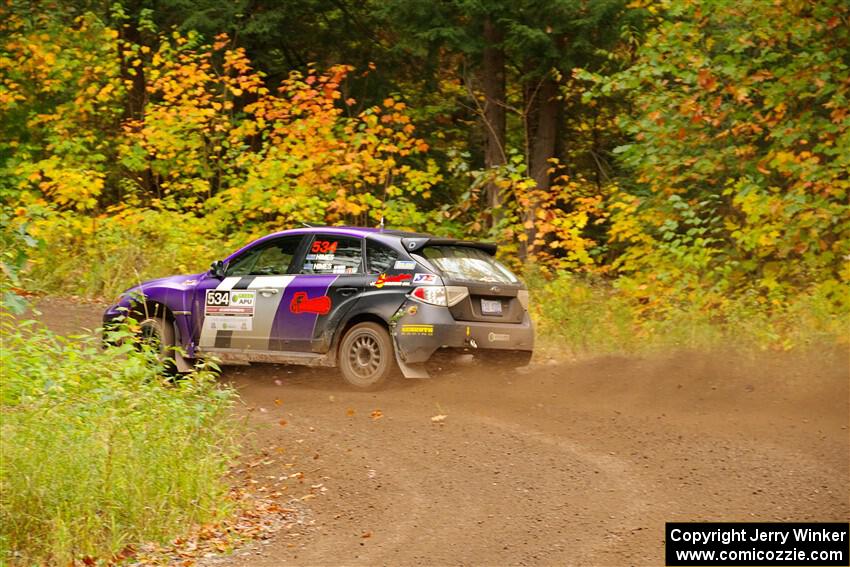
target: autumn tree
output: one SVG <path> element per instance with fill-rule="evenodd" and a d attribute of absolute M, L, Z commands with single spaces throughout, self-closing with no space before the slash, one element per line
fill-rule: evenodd
<path fill-rule="evenodd" d="M 630 93 L 636 112 L 619 118 L 633 141 L 617 149 L 631 173 L 630 190 L 617 198 L 613 238 L 623 251 L 615 263 L 624 273 L 637 275 L 653 293 L 710 288 L 719 295 L 750 289 L 771 304 L 780 305 L 792 291 L 813 286 L 836 301 L 847 303 L 850 274 L 846 260 L 850 251 L 850 126 L 850 68 L 850 7 L 840 0 L 766 3 L 754 0 L 687 1 L 672 3 L 663 23 L 639 50 L 637 63 L 627 72 L 606 83 L 606 88 Z"/>

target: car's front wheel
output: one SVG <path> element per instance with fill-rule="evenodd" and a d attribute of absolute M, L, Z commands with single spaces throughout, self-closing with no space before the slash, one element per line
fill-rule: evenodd
<path fill-rule="evenodd" d="M 163 317 L 147 317 L 140 321 L 139 326 L 138 337 L 140 344 L 148 346 L 155 352 L 162 363 L 166 373 L 170 374 L 176 372 L 175 356 L 174 349 L 176 345 L 173 325 Z"/>
<path fill-rule="evenodd" d="M 346 382 L 358 389 L 367 390 L 377 389 L 387 380 L 395 368 L 395 364 L 392 341 L 387 331 L 380 325 L 369 321 L 352 326 L 345 334 L 340 345 L 339 354 L 339 366 L 343 377 Z"/>

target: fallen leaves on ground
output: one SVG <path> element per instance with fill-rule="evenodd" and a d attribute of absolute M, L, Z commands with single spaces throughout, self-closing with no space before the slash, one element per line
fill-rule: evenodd
<path fill-rule="evenodd" d="M 297 536 L 313 522 L 308 521 L 309 511 L 301 503 L 312 499 L 328 490 L 322 482 L 305 485 L 305 473 L 300 471 L 281 475 L 279 467 L 290 468 L 294 463 L 281 463 L 270 457 L 270 452 L 264 451 L 259 454 L 243 460 L 241 464 L 230 471 L 236 483 L 227 497 L 234 510 L 232 515 L 217 522 L 194 526 L 186 533 L 163 545 L 148 543 L 116 557 L 118 561 L 130 559 L 133 564 L 147 565 L 192 567 L 200 561 L 247 546 L 253 541 L 267 540 L 277 532 L 284 530 L 292 537 Z M 293 495 L 289 490 L 298 491 Z"/>
<path fill-rule="evenodd" d="M 440 423 L 444 421 L 445 421 L 448 416 L 443 414 L 439 414 L 432 417 L 431 416 L 431 421 L 434 423 Z"/>
<path fill-rule="evenodd" d="M 383 412 L 379 409 L 376 409 L 371 412 L 370 416 L 373 420 L 377 420 L 382 418 L 384 416 Z"/>
<path fill-rule="evenodd" d="M 165 545 L 149 544 L 141 546 L 133 558 L 134 563 L 145 565 L 173 565 L 190 566 L 195 565 L 198 560 L 230 551 L 253 540 L 269 539 L 274 533 L 282 529 L 290 529 L 301 522 L 299 510 L 289 505 L 284 506 L 267 497 L 258 497 L 243 489 L 235 489 L 229 496 L 240 508 L 236 515 L 216 523 L 193 527 L 189 533 Z"/>

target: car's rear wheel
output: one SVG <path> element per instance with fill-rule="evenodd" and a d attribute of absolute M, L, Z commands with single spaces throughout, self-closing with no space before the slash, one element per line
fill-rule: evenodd
<path fill-rule="evenodd" d="M 148 346 L 155 352 L 162 363 L 165 371 L 168 375 L 176 373 L 176 367 L 174 349 L 176 345 L 173 325 L 163 317 L 148 317 L 141 320 L 139 324 L 139 328 L 138 337 L 140 344 Z"/>
<path fill-rule="evenodd" d="M 386 381 L 395 368 L 395 363 L 392 342 L 388 333 L 381 325 L 369 321 L 352 326 L 345 334 L 340 345 L 339 354 L 339 366 L 343 377 L 346 382 L 356 388 L 364 390 L 377 389 Z"/>

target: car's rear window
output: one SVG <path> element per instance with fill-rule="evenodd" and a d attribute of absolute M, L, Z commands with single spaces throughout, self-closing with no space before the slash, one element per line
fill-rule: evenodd
<path fill-rule="evenodd" d="M 448 279 L 478 282 L 507 283 L 518 283 L 518 279 L 511 271 L 487 253 L 479 249 L 463 246 L 430 246 L 421 250 L 424 257 L 439 269 Z"/>

